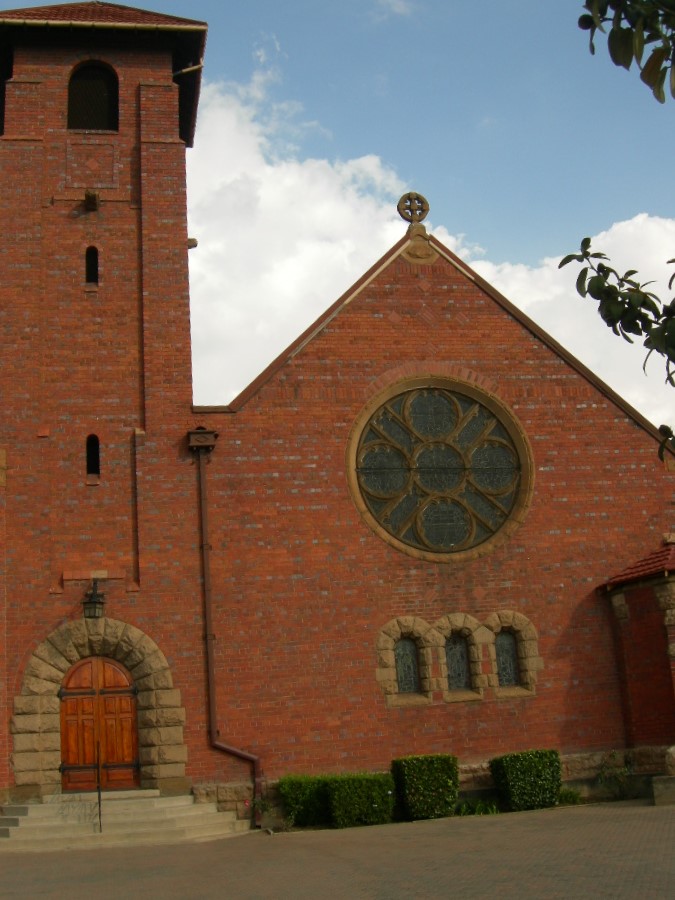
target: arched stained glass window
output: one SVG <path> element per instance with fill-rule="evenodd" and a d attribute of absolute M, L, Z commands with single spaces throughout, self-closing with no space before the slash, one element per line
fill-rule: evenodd
<path fill-rule="evenodd" d="M 414 638 L 400 638 L 395 645 L 395 659 L 397 683 L 399 693 L 420 693 L 419 659 L 418 648 Z"/>
<path fill-rule="evenodd" d="M 512 632 L 503 629 L 495 637 L 495 648 L 499 686 L 516 686 L 520 684 L 520 671 L 518 659 L 518 648 L 516 635 Z"/>
<path fill-rule="evenodd" d="M 468 646 L 467 638 L 458 633 L 454 633 L 446 640 L 446 659 L 449 690 L 471 690 L 471 685 Z"/>
<path fill-rule="evenodd" d="M 68 129 L 79 129 L 117 131 L 119 126 L 119 85 L 116 73 L 109 66 L 96 62 L 82 64 L 71 75 L 68 93 Z"/>

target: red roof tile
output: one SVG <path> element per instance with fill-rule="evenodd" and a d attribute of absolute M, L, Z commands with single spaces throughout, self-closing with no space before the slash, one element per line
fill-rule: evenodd
<path fill-rule="evenodd" d="M 69 24 L 80 26 L 91 24 L 117 26 L 115 25 L 166 28 L 206 28 L 206 24 L 199 21 L 176 17 L 106 2 L 84 2 L 47 6 L 34 7 L 0 11 L 0 23 L 5 22 L 35 24 L 43 22 Z"/>
<path fill-rule="evenodd" d="M 628 583 L 666 576 L 671 573 L 675 573 L 675 544 L 666 539 L 664 545 L 647 556 L 628 566 L 621 572 L 609 579 L 604 586 L 609 589 Z"/>

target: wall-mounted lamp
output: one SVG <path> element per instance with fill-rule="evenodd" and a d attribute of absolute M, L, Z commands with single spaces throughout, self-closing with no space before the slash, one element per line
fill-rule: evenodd
<path fill-rule="evenodd" d="M 105 596 L 98 588 L 98 578 L 92 579 L 92 588 L 86 593 L 83 602 L 83 608 L 84 618 L 94 619 L 103 617 L 104 613 Z"/>

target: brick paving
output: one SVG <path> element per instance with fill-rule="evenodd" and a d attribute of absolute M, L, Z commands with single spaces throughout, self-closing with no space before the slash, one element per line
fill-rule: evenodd
<path fill-rule="evenodd" d="M 486 817 L 459 818 L 338 831 L 315 831 L 274 834 L 258 833 L 210 843 L 64 853 L 4 854 L 0 859 L 0 897 L 59 898 L 97 900 L 146 897 L 241 900 L 292 898 L 376 898 L 380 900 L 446 897 L 475 898 L 612 898 L 675 898 L 675 808 L 619 803 Z"/>

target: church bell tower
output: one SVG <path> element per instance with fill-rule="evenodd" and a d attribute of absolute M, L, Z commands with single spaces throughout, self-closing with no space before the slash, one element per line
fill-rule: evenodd
<path fill-rule="evenodd" d="M 27 653 L 64 620 L 82 616 L 82 603 L 95 584 L 107 600 L 106 615 L 152 629 L 156 641 L 171 604 L 181 607 L 185 597 L 198 596 L 199 566 L 193 534 L 194 480 L 184 436 L 191 423 L 192 401 L 184 150 L 193 143 L 206 24 L 99 1 L 0 11 L 0 396 L 0 619 L 7 621 L 0 633 L 0 697 L 11 705 L 11 684 L 20 683 Z M 9 736 L 0 733 L 0 768 L 8 765 Z"/>

